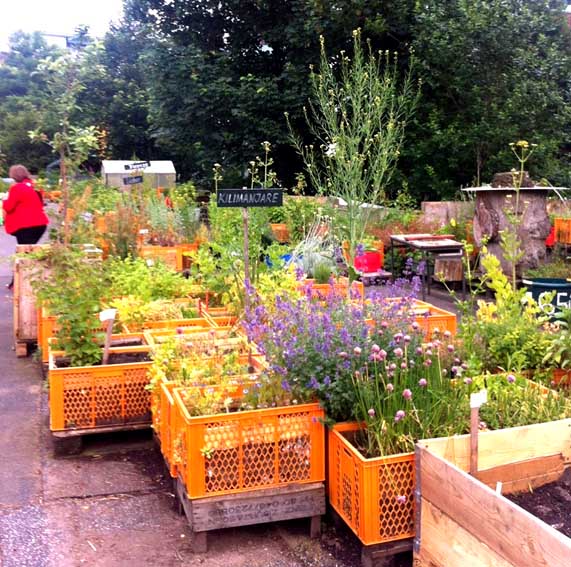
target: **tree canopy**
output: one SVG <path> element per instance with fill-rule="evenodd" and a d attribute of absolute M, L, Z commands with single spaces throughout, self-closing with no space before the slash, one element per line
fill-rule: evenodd
<path fill-rule="evenodd" d="M 110 30 L 102 42 L 79 46 L 83 89 L 78 95 L 73 120 L 79 127 L 96 126 L 105 133 L 108 158 L 173 159 L 183 179 L 193 178 L 200 185 L 209 186 L 213 163 L 223 164 L 225 184 L 241 184 L 248 164 L 258 153 L 261 141 L 272 141 L 276 172 L 287 186 L 303 166 L 290 140 L 284 112 L 304 140 L 311 144 L 312 137 L 303 120 L 303 108 L 310 100 L 310 67 L 319 65 L 319 38 L 323 35 L 334 73 L 339 67 L 339 52 L 352 53 L 352 31 L 358 28 L 373 48 L 396 52 L 402 74 L 408 68 L 410 48 L 415 50 L 417 80 L 422 80 L 421 97 L 414 117 L 409 123 L 398 166 L 387 193 L 392 196 L 406 188 L 416 198 L 450 197 L 462 185 L 489 181 L 493 172 L 512 169 L 513 162 L 508 143 L 523 138 L 539 144 L 531 164 L 534 177 L 545 177 L 557 184 L 569 184 L 571 35 L 564 19 L 565 0 L 338 0 L 332 3 L 321 0 L 126 0 L 124 22 Z M 10 162 L 24 162 L 37 171 L 53 159 L 48 148 L 30 144 L 26 132 L 37 127 L 47 95 L 43 75 L 37 72 L 42 60 L 59 54 L 38 35 L 19 34 L 15 35 L 0 71 L 0 149 Z"/>

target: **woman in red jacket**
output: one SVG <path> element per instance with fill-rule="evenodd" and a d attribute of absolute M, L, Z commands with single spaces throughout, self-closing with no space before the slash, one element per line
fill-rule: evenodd
<path fill-rule="evenodd" d="M 36 244 L 44 233 L 50 221 L 44 211 L 43 204 L 43 199 L 40 193 L 35 189 L 28 170 L 22 165 L 14 165 L 9 170 L 9 176 L 17 182 L 10 187 L 8 197 L 3 202 L 4 219 L 6 232 L 16 237 L 18 244 Z M 6 287 L 11 288 L 13 285 L 13 281 Z"/>

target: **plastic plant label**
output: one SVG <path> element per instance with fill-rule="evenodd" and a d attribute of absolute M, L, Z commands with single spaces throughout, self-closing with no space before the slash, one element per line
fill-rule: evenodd
<path fill-rule="evenodd" d="M 487 402 L 487 390 L 484 389 L 479 392 L 471 394 L 470 399 L 470 408 L 472 409 L 480 407 Z"/>
<path fill-rule="evenodd" d="M 107 309 L 100 312 L 99 314 L 99 318 L 101 322 L 103 322 L 115 319 L 117 311 L 117 309 L 110 308 L 112 309 Z"/>
<path fill-rule="evenodd" d="M 147 229 L 140 229 L 138 234 L 145 235 L 149 233 L 149 230 Z"/>

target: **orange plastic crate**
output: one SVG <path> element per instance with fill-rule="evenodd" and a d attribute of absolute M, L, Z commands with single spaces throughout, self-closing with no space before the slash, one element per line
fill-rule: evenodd
<path fill-rule="evenodd" d="M 175 381 L 169 380 L 163 380 L 160 384 L 158 388 L 154 388 L 151 394 L 151 406 L 153 426 L 160 444 L 161 451 L 170 471 L 171 476 L 176 477 L 176 468 L 173 457 L 173 431 L 175 427 L 173 420 L 173 416 L 174 400 L 173 395 L 174 389 L 182 386 Z M 228 391 L 228 396 L 235 398 L 242 398 L 245 394 L 244 389 L 250 386 L 250 382 L 256 379 L 257 374 L 266 368 L 265 358 L 260 355 L 253 355 L 249 357 L 243 354 L 240 358 L 242 362 L 247 362 L 250 358 L 254 369 L 254 373 L 250 375 L 245 375 L 243 380 L 239 377 L 236 378 L 237 382 L 236 390 Z"/>
<path fill-rule="evenodd" d="M 333 293 L 339 295 L 347 296 L 349 282 L 348 278 L 339 278 L 339 280 L 334 281 L 333 285 L 328 283 L 324 284 L 317 284 L 313 279 L 307 279 L 303 281 L 300 287 L 300 290 L 304 290 L 306 285 L 310 284 L 311 290 L 311 298 L 324 298 Z M 358 293 L 361 298 L 364 298 L 364 287 L 362 282 L 354 281 L 352 283 L 352 291 Z"/>
<path fill-rule="evenodd" d="M 418 300 L 414 300 L 413 309 L 415 316 L 415 320 L 422 328 L 427 338 L 431 338 L 437 328 L 442 333 L 447 330 L 455 337 L 457 330 L 457 319 L 455 314 L 423 301 Z"/>
<path fill-rule="evenodd" d="M 74 429 L 93 429 L 104 427 L 137 424 L 151 424 L 151 414 L 149 384 L 149 368 L 153 362 L 145 362 L 62 368 L 57 368 L 54 363 L 54 358 L 58 353 L 50 351 L 49 381 L 50 427 L 51 431 L 62 431 Z M 110 352 L 144 352 L 149 347 L 130 347 L 112 348 Z"/>
<path fill-rule="evenodd" d="M 139 247 L 138 253 L 141 258 L 146 259 L 161 261 L 174 270 L 177 270 L 179 259 L 179 253 L 176 246 L 159 246 L 148 245 Z"/>
<path fill-rule="evenodd" d="M 323 411 L 317 403 L 294 406 L 194 417 L 190 416 L 180 396 L 180 388 L 173 392 L 174 402 L 173 452 L 178 474 L 185 486 L 187 495 L 190 499 L 236 493 L 243 493 L 251 490 L 284 486 L 293 483 L 300 484 L 324 481 L 325 470 Z"/>
<path fill-rule="evenodd" d="M 38 345 L 41 351 L 42 362 L 47 364 L 49 360 L 49 339 L 55 336 L 57 329 L 56 316 L 50 315 L 48 311 L 42 307 L 38 309 Z"/>
<path fill-rule="evenodd" d="M 217 344 L 216 341 L 229 342 L 237 345 L 241 344 L 245 344 L 246 340 L 245 336 L 239 333 L 233 328 L 227 327 L 209 328 L 199 327 L 180 327 L 181 333 L 179 333 L 174 329 L 148 329 L 142 332 L 148 345 L 154 346 L 161 344 L 170 339 L 176 337 L 180 340 L 185 340 L 189 342 L 198 341 L 206 341 L 211 340 Z"/>
<path fill-rule="evenodd" d="M 571 218 L 563 218 L 559 217 L 554 219 L 554 229 L 555 241 L 560 243 L 567 244 L 571 244 Z"/>
<path fill-rule="evenodd" d="M 331 505 L 344 520 L 365 546 L 409 538 L 415 536 L 414 513 L 415 464 L 413 453 L 367 459 L 351 444 L 343 434 L 359 430 L 359 425 L 355 423 L 340 423 L 328 431 L 328 494 Z M 406 496 L 406 502 L 402 504 L 397 501 L 397 496 Z"/>

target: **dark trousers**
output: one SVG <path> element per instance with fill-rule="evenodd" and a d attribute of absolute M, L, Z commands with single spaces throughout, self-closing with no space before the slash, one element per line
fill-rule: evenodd
<path fill-rule="evenodd" d="M 12 236 L 16 237 L 18 245 L 32 244 L 36 244 L 40 239 L 43 235 L 47 227 L 44 225 L 40 226 L 30 227 L 20 229 L 14 232 Z M 13 287 L 14 281 L 12 277 L 12 281 L 8 285 L 9 289 Z"/>
<path fill-rule="evenodd" d="M 12 234 L 17 239 L 17 243 L 20 245 L 28 244 L 28 245 L 37 243 L 43 235 L 47 227 L 44 225 L 38 226 L 23 228 L 16 231 Z"/>

